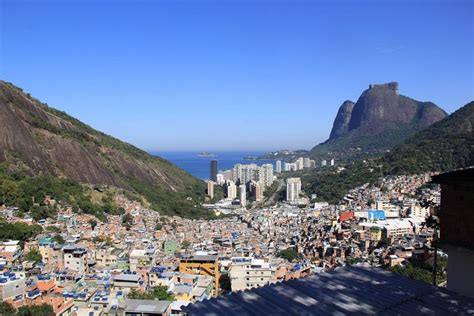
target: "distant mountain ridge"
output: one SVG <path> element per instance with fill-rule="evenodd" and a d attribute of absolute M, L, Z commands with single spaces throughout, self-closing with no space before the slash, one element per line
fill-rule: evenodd
<path fill-rule="evenodd" d="M 346 165 L 344 170 L 338 171 L 334 169 L 323 169 L 307 172 L 301 175 L 305 189 L 310 194 L 314 193 L 318 195 L 319 199 L 333 203 L 337 203 L 350 190 L 365 183 L 375 183 L 379 177 L 405 174 L 418 174 L 428 172 L 443 172 L 474 166 L 474 102 L 473 100 L 447 117 L 418 132 L 381 156 L 369 158 L 363 161 L 359 160 Z"/>
<path fill-rule="evenodd" d="M 432 171 L 451 171 L 456 169 L 474 166 L 474 101 L 471 101 L 444 119 L 430 126 L 411 137 L 385 155 L 383 159 L 386 171 L 385 174 L 408 174 Z"/>
<path fill-rule="evenodd" d="M 376 153 L 381 153 L 395 146 L 422 129 L 446 117 L 447 113 L 432 102 L 421 102 L 399 94 L 399 85 L 396 81 L 384 84 L 371 84 L 368 89 L 364 91 L 355 103 L 348 100 L 343 103 L 339 109 L 333 124 L 329 139 L 325 142 L 314 147 L 310 155 L 317 159 L 335 158 L 341 160 L 357 159 Z"/>
<path fill-rule="evenodd" d="M 165 213 L 178 214 L 194 208 L 196 203 L 204 196 L 204 183 L 163 159 L 149 155 L 144 151 L 98 131 L 63 112 L 51 108 L 26 94 L 20 89 L 9 83 L 0 80 L 0 162 L 4 168 L 10 172 L 20 172 L 32 176 L 48 176 L 58 178 L 68 178 L 79 183 L 95 185 L 107 185 L 137 193 L 143 196 L 157 209 Z"/>

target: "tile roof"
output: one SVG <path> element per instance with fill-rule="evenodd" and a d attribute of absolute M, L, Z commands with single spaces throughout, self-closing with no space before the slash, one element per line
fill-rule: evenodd
<path fill-rule="evenodd" d="M 244 291 L 236 292 L 226 296 L 210 299 L 183 307 L 183 311 L 190 315 L 301 315 L 328 314 L 335 315 L 358 314 L 384 314 L 391 315 L 410 314 L 451 315 L 470 314 L 474 315 L 474 300 L 435 286 L 407 278 L 403 276 L 382 269 L 360 265 L 341 268 L 328 273 L 323 273 L 296 280 L 292 280 Z"/>

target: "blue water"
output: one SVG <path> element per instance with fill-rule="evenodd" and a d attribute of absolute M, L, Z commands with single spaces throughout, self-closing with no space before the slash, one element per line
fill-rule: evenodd
<path fill-rule="evenodd" d="M 217 156 L 215 157 L 198 157 L 199 152 L 152 152 L 151 155 L 157 155 L 168 160 L 182 169 L 194 176 L 201 179 L 206 180 L 210 178 L 210 161 L 214 159 L 218 161 L 218 170 L 224 170 L 231 169 L 236 163 L 247 164 L 253 163 L 260 165 L 268 163 L 272 163 L 275 169 L 275 160 L 246 160 L 242 157 L 249 156 L 258 156 L 263 154 L 266 152 L 242 151 L 235 152 L 211 152 Z"/>

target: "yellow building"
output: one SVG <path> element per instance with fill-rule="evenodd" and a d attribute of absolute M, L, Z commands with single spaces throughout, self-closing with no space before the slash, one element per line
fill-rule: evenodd
<path fill-rule="evenodd" d="M 213 296 L 217 296 L 219 293 L 219 281 L 220 275 L 217 255 L 196 255 L 186 258 L 182 258 L 179 265 L 179 272 L 199 275 L 203 275 L 213 277 Z"/>

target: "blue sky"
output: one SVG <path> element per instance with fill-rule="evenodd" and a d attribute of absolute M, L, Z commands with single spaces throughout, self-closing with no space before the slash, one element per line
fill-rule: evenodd
<path fill-rule="evenodd" d="M 0 0 L 0 78 L 14 83 L 51 106 L 67 112 L 95 128 L 148 150 L 261 150 L 310 148 L 328 137 L 338 107 L 346 98 L 355 101 L 369 83 L 399 81 L 401 93 L 419 100 L 433 101 L 450 113 L 474 98 L 474 1 L 383 1 L 243 1 L 43 1 Z"/>

